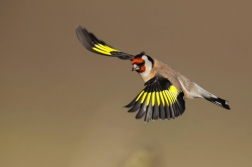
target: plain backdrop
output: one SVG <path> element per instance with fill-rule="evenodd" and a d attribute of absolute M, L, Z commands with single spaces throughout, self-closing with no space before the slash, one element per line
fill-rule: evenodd
<path fill-rule="evenodd" d="M 189 167 L 252 167 L 251 83 L 252 39 L 252 0 L 214 0 L 210 1 L 202 0 L 172 0 L 162 1 L 146 0 L 112 1 L 65 0 L 59 1 L 52 0 L 36 1 L 28 0 L 0 1 L 0 167 L 89 167 L 119 167 L 135 152 L 140 149 L 148 149 L 154 156 L 154 166 Z M 122 51 L 132 54 L 137 54 L 142 51 L 168 64 L 210 92 L 229 101 L 232 110 L 226 110 L 202 99 L 186 100 L 186 112 L 181 117 L 168 121 L 157 121 L 146 123 L 142 120 L 135 120 L 135 113 L 127 113 L 127 109 L 122 107 L 133 99 L 144 87 L 143 82 L 137 73 L 131 71 L 131 63 L 114 58 L 100 56 L 87 51 L 79 42 L 75 33 L 76 25 L 81 25 L 109 44 Z"/>

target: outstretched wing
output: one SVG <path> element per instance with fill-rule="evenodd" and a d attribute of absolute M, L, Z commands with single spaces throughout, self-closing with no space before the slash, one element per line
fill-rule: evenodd
<path fill-rule="evenodd" d="M 145 114 L 145 118 L 144 121 L 148 123 L 150 119 L 157 120 L 158 118 L 163 119 L 169 119 L 177 117 L 180 115 L 182 115 L 185 110 L 185 105 L 184 96 L 183 92 L 178 92 L 178 89 L 173 85 L 171 83 L 168 79 L 160 76 L 155 76 L 155 77 L 151 79 L 145 83 L 146 87 L 139 93 L 133 101 L 126 106 L 124 107 L 130 108 L 132 108 L 127 111 L 130 112 L 134 112 L 138 110 L 139 110 L 136 116 L 136 120 L 142 118 Z"/>
<path fill-rule="evenodd" d="M 90 33 L 84 28 L 80 27 L 82 26 L 77 26 L 76 29 L 76 33 L 79 40 L 85 48 L 92 52 L 106 56 L 117 57 L 124 60 L 129 60 L 133 58 L 133 55 L 128 54 L 123 52 L 121 52 L 114 48 L 108 45 L 104 42 L 103 41 L 96 38 L 94 34 Z"/>

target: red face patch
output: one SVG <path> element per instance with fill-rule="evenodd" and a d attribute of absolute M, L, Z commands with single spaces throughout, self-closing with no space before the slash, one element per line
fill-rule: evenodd
<path fill-rule="evenodd" d="M 134 58 L 131 60 L 132 64 L 140 64 L 144 62 L 145 61 L 141 58 Z"/>
<path fill-rule="evenodd" d="M 145 64 L 144 67 L 143 65 L 139 71 L 140 73 L 145 72 L 146 68 Z"/>

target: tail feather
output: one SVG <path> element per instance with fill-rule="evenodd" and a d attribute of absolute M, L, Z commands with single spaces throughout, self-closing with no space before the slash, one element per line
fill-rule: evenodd
<path fill-rule="evenodd" d="M 229 104 L 228 106 L 228 101 L 220 98 L 218 96 L 217 98 L 213 97 L 208 97 L 206 98 L 205 96 L 205 99 L 219 106 L 229 110 L 230 108 Z"/>
<path fill-rule="evenodd" d="M 214 95 L 202 88 L 198 85 L 195 82 L 194 84 L 194 92 L 195 92 L 197 93 L 192 95 L 195 97 L 199 97 L 204 98 L 209 101 L 217 105 L 226 109 L 230 110 L 230 106 L 228 105 L 228 101 L 218 97 Z"/>

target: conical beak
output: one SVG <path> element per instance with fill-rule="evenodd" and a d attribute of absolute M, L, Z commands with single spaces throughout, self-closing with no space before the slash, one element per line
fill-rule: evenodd
<path fill-rule="evenodd" d="M 133 64 L 132 67 L 132 71 L 135 71 L 141 69 L 135 64 Z"/>

